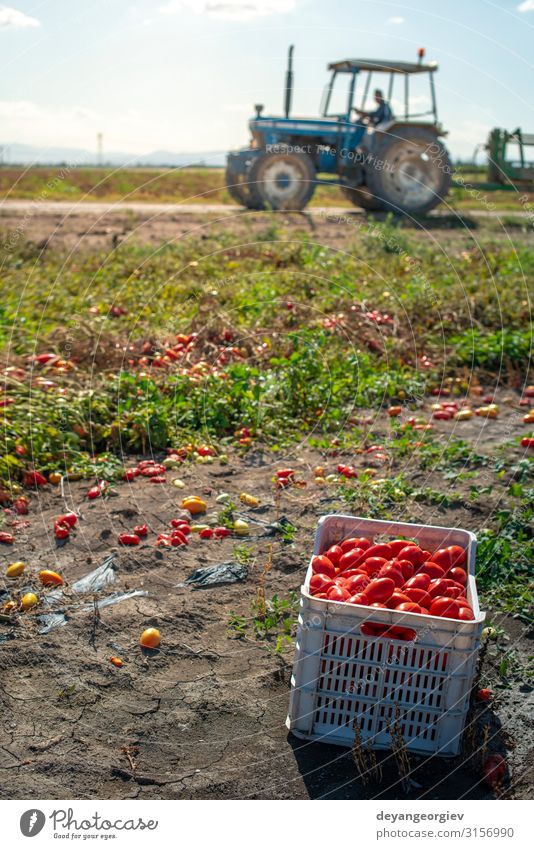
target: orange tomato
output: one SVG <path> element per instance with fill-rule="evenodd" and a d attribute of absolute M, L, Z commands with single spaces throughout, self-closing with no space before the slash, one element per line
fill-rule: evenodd
<path fill-rule="evenodd" d="M 188 496 L 182 500 L 181 505 L 182 508 L 189 511 L 193 515 L 195 515 L 206 512 L 207 505 L 202 499 L 197 496 Z"/>
<path fill-rule="evenodd" d="M 60 586 L 64 584 L 62 577 L 58 573 L 51 570 L 41 570 L 39 573 L 39 579 L 41 583 L 45 586 Z"/>
<path fill-rule="evenodd" d="M 160 646 L 161 639 L 159 630 L 155 628 L 148 628 L 141 634 L 140 639 L 140 645 L 144 648 L 154 649 Z"/>

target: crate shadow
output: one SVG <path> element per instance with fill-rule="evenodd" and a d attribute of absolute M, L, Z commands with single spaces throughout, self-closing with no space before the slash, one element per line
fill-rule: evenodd
<path fill-rule="evenodd" d="M 310 799 L 339 800 L 380 799 L 400 800 L 435 799 L 445 800 L 464 799 L 492 800 L 506 794 L 510 784 L 510 777 L 508 773 L 499 792 L 495 792 L 483 782 L 481 764 L 474 766 L 464 754 L 450 759 L 437 756 L 409 755 L 412 769 L 410 774 L 411 786 L 407 791 L 403 790 L 395 764 L 390 752 L 386 750 L 377 753 L 383 769 L 383 780 L 378 784 L 371 781 L 365 787 L 357 774 L 350 749 L 315 741 L 306 741 L 289 732 L 287 739 L 295 757 L 296 763 Z M 489 708 L 484 717 L 490 728 L 490 743 L 487 754 L 500 754 L 506 759 L 507 747 L 501 737 L 502 727 L 500 720 Z"/>
<path fill-rule="evenodd" d="M 293 751 L 298 768 L 309 795 L 310 799 L 342 800 L 361 799 L 366 798 L 361 783 L 356 775 L 350 750 L 329 744 L 303 740 L 289 732 L 287 739 Z"/>

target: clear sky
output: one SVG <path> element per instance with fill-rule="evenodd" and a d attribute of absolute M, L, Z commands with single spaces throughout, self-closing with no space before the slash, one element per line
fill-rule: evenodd
<path fill-rule="evenodd" d="M 440 69 L 436 79 L 440 117 L 449 132 L 447 143 L 454 156 L 469 157 L 492 125 L 534 132 L 534 0 L 339 0 L 65 0 L 13 0 L 15 6 L 0 5 L 0 142 L 95 149 L 97 131 L 104 133 L 104 151 L 120 150 L 134 154 L 163 149 L 174 151 L 210 151 L 242 146 L 248 139 L 246 124 L 255 102 L 264 102 L 267 114 L 280 114 L 287 45 L 295 43 L 295 113 L 316 116 L 329 61 L 350 57 L 415 60 L 418 46 L 425 46 L 428 59 L 437 59 Z"/>

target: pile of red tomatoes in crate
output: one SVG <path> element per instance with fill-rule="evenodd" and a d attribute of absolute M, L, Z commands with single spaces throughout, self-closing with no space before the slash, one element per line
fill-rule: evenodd
<path fill-rule="evenodd" d="M 455 544 L 433 552 L 423 549 L 415 542 L 401 540 L 376 544 L 364 537 L 346 539 L 312 558 L 312 574 L 309 590 L 313 597 L 329 601 L 349 603 L 374 608 L 395 610 L 401 613 L 415 613 L 469 622 L 474 619 L 473 611 L 466 598 L 467 573 L 465 567 L 467 556 L 465 550 Z"/>

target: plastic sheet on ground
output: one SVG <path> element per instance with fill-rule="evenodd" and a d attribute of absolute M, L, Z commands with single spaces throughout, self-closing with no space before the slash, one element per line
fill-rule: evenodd
<path fill-rule="evenodd" d="M 176 585 L 182 587 L 188 585 L 192 585 L 196 588 L 207 587 L 217 585 L 234 583 L 243 580 L 247 577 L 247 570 L 245 566 L 234 561 L 227 561 L 216 565 L 199 568 L 189 575 L 183 583 Z"/>
<path fill-rule="evenodd" d="M 94 594 L 113 582 L 116 578 L 115 563 L 116 556 L 112 554 L 105 559 L 101 565 L 71 585 L 70 592 L 77 594 Z M 69 609 L 73 612 L 80 612 L 85 613 L 96 609 L 101 609 L 140 596 L 147 596 L 147 592 L 143 590 L 130 590 L 125 592 L 118 591 L 88 604 L 81 605 L 78 601 Z M 36 617 L 40 626 L 38 633 L 43 634 L 67 624 L 71 617 L 63 608 L 47 613 L 41 614 Z M 70 601 L 61 588 L 48 594 L 42 601 L 49 606 L 54 606 Z"/>

